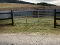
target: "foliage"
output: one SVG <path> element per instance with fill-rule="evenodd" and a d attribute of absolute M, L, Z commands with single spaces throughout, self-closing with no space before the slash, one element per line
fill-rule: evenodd
<path fill-rule="evenodd" d="M 0 0 L 0 4 L 1 3 L 7 2 L 5 3 L 9 2 L 7 3 L 12 2 L 16 2 L 18 0 Z"/>
<path fill-rule="evenodd" d="M 40 2 L 42 3 L 37 3 L 37 5 L 49 6 L 55 6 L 57 5 L 45 3 L 46 2 Z"/>
<path fill-rule="evenodd" d="M 13 0 L 0 0 L 0 3 L 17 3 L 28 4 L 35 4 L 33 3 L 23 1 Z"/>

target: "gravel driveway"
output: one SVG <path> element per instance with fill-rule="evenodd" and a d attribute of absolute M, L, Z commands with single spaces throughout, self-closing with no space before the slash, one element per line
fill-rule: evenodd
<path fill-rule="evenodd" d="M 0 45 L 60 45 L 60 36 L 58 35 L 59 36 L 55 35 L 39 35 L 27 34 L 29 35 L 25 34 L 0 34 Z"/>

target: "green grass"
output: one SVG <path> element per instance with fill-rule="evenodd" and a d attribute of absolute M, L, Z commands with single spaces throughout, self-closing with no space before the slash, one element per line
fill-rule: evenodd
<path fill-rule="evenodd" d="M 39 22 L 38 23 L 38 18 L 27 18 L 27 24 L 26 22 L 26 18 L 16 18 L 14 19 L 15 25 L 15 26 L 8 25 L 0 26 L 0 33 L 35 33 L 48 34 L 60 34 L 60 27 L 54 28 L 54 22 L 53 18 L 49 18 L 48 16 L 48 18 L 44 17 L 40 17 L 42 18 L 39 18 Z M 5 21 L 7 20 L 3 21 L 0 21 L 2 24 L 9 23 L 12 21 L 10 20 Z"/>

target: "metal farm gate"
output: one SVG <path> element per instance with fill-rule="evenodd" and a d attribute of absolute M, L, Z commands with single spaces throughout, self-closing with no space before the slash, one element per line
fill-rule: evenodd
<path fill-rule="evenodd" d="M 31 20 L 33 20 L 32 22 L 39 22 L 40 21 L 39 18 L 41 17 L 45 17 L 54 16 L 54 10 L 49 10 L 51 9 L 45 10 L 39 9 L 41 10 L 25 10 L 13 11 L 14 17 L 20 18 L 24 18 L 25 22 L 26 23 L 30 22 L 28 21 L 30 17 Z M 38 20 L 34 20 L 32 18 L 34 18 Z M 25 21 L 25 19 L 26 19 L 26 20 Z M 23 23 L 23 22 L 22 21 L 22 23 Z"/>

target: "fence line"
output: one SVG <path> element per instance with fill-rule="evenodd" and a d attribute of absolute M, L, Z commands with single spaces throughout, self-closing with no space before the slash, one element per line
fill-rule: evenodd
<path fill-rule="evenodd" d="M 56 16 L 56 12 L 60 13 L 60 9 L 59 11 L 57 10 L 31 10 L 19 11 L 12 11 L 11 9 L 11 12 L 0 12 L 0 14 L 11 14 L 11 18 L 9 17 L 8 19 L 12 19 L 12 26 L 14 24 L 13 19 L 13 14 L 14 16 L 16 12 L 16 14 L 20 15 L 20 14 L 20 12 L 22 16 L 25 12 L 26 14 L 24 16 L 26 19 L 26 25 L 28 22 L 28 16 L 29 14 L 30 16 L 29 11 L 32 12 L 33 15 L 31 16 L 34 17 L 38 18 L 38 23 L 40 20 L 39 19 L 40 15 L 45 15 L 45 13 L 49 13 L 47 14 L 52 13 L 53 16 L 54 14 L 54 29 L 56 26 L 56 20 L 60 20 L 60 19 L 56 18 L 57 14 Z M 44 13 L 44 11 L 45 11 L 45 12 Z M 1 18 L 1 20 L 2 20 L 2 19 Z M 35 22 L 34 21 L 34 23 L 35 23 Z M 18 14 L 18 13 L 19 13 L 19 14 Z"/>
<path fill-rule="evenodd" d="M 13 15 L 15 15 L 15 12 L 17 15 L 20 15 L 21 12 L 21 15 L 23 15 L 26 18 L 26 23 L 28 23 L 28 16 L 31 15 L 31 17 L 35 18 L 35 17 L 38 18 L 38 21 L 37 22 L 39 22 L 39 17 L 45 14 L 43 14 L 44 13 L 44 10 L 25 10 L 25 11 L 13 11 L 12 9 L 11 12 L 8 12 L 8 11 L 2 11 L 2 12 L 0 11 L 0 14 L 11 14 L 12 17 L 11 18 L 12 19 L 12 26 L 15 23 L 13 22 Z M 50 13 L 53 12 L 53 10 L 49 10 L 50 11 Z M 32 12 L 32 15 L 31 14 L 29 14 L 29 12 Z M 45 10 L 45 11 L 48 11 L 48 10 Z M 34 23 L 37 21 L 34 21 Z M 25 12 L 26 14 L 24 14 Z M 9 19 L 10 19 L 10 16 Z M 40 12 L 42 12 L 40 13 Z M 23 14 L 24 14 L 24 15 Z"/>
<path fill-rule="evenodd" d="M 14 25 L 13 16 L 13 11 L 12 10 L 8 12 L 3 11 L 5 12 L 1 11 L 3 12 L 0 12 L 0 20 L 4 20 L 11 19 L 12 20 L 11 24 Z M 9 15 L 10 13 L 10 17 Z M 4 15 L 3 16 L 3 14 L 4 14 Z M 8 15 L 7 16 L 7 14 L 8 14 Z"/>

